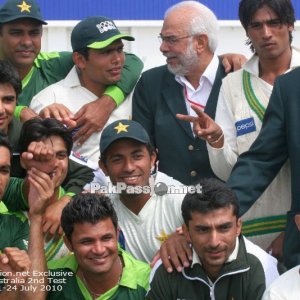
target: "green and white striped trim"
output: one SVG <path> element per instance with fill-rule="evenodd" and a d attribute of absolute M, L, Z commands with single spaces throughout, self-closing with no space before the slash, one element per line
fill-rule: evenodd
<path fill-rule="evenodd" d="M 262 122 L 266 109 L 260 102 L 256 96 L 253 89 L 251 82 L 250 75 L 250 73 L 244 70 L 243 73 L 243 87 L 245 96 L 248 103 L 250 107 L 255 113 Z"/>
<path fill-rule="evenodd" d="M 256 236 L 285 231 L 287 221 L 287 217 L 285 213 L 284 215 L 279 215 L 261 218 L 256 219 L 247 221 L 244 221 L 242 227 L 242 234 L 246 236 Z"/>

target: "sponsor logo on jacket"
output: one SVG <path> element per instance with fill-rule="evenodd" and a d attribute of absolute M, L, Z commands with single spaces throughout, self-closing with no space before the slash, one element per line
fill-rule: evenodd
<path fill-rule="evenodd" d="M 256 130 L 256 126 L 253 117 L 245 119 L 236 122 L 235 124 L 237 135 L 237 136 L 241 136 L 249 133 L 257 131 Z"/>

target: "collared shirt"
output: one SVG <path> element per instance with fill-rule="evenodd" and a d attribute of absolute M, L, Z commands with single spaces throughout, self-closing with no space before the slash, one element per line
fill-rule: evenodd
<path fill-rule="evenodd" d="M 216 74 L 219 64 L 218 56 L 214 55 L 211 61 L 200 78 L 199 81 L 199 85 L 196 90 L 187 79 L 183 76 L 175 76 L 176 81 L 180 83 L 184 87 L 186 88 L 187 96 L 190 100 L 199 104 L 203 107 L 205 107 L 212 89 L 215 80 Z M 186 105 L 188 113 L 192 116 L 196 116 L 196 114 L 190 107 L 191 105 L 186 98 Z"/>
<path fill-rule="evenodd" d="M 119 283 L 114 287 L 97 298 L 97 300 L 137 300 L 144 299 L 149 285 L 150 266 L 143 262 L 135 260 L 134 258 L 123 250 L 119 248 L 119 255 L 122 257 L 124 265 L 122 275 Z M 74 255 L 71 255 L 59 260 L 49 262 L 48 266 L 51 272 L 50 277 L 58 279 L 55 284 L 53 281 L 50 283 L 52 287 L 46 299 L 67 299 L 78 300 L 76 299 L 93 300 L 87 288 L 81 280 L 76 274 L 78 267 L 78 263 Z"/>

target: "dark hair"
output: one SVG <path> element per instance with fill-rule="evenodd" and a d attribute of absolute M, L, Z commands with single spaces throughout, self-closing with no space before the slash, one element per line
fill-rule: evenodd
<path fill-rule="evenodd" d="M 89 57 L 89 48 L 86 47 L 78 50 L 74 50 L 73 52 L 77 52 L 83 56 L 87 61 Z"/>
<path fill-rule="evenodd" d="M 13 66 L 10 62 L 4 60 L 0 60 L 0 84 L 10 84 L 13 88 L 17 96 L 21 93 L 22 89 L 22 85 L 21 81 L 17 72 Z"/>
<path fill-rule="evenodd" d="M 0 147 L 4 147 L 8 149 L 10 153 L 11 156 L 12 154 L 12 147 L 7 135 L 2 131 L 0 129 Z"/>
<path fill-rule="evenodd" d="M 67 129 L 61 122 L 53 118 L 39 119 L 41 118 L 34 118 L 25 122 L 22 127 L 20 135 L 19 144 L 19 149 L 20 153 L 27 151 L 29 144 L 34 141 L 40 141 L 46 138 L 53 136 L 58 136 L 62 138 L 66 146 L 68 155 L 70 155 L 73 146 L 73 142 L 71 133 Z"/>
<path fill-rule="evenodd" d="M 231 207 L 233 208 L 233 214 L 238 217 L 239 211 L 239 204 L 236 195 L 225 184 L 219 180 L 212 178 L 208 179 L 204 179 L 199 182 L 201 189 L 201 193 L 189 193 L 185 196 L 181 206 L 182 214 L 185 224 L 188 226 L 189 221 L 192 219 L 192 213 L 195 212 L 203 213 L 207 213 L 220 208 Z"/>
<path fill-rule="evenodd" d="M 79 194 L 73 197 L 69 203 L 65 207 L 62 212 L 61 221 L 61 225 L 67 238 L 70 240 L 74 229 L 74 224 L 87 222 L 92 224 L 96 224 L 100 221 L 110 218 L 116 230 L 117 230 L 118 226 L 118 220 L 117 215 L 109 197 L 102 195 L 90 193 L 86 193 L 84 194 Z"/>
<path fill-rule="evenodd" d="M 264 6 L 271 8 L 278 16 L 282 24 L 285 24 L 294 26 L 295 20 L 295 14 L 293 6 L 290 0 L 241 0 L 239 6 L 239 17 L 240 21 L 246 32 L 252 20 L 253 16 L 257 10 Z M 253 53 L 256 50 L 254 49 L 250 39 L 249 38 L 245 44 L 249 45 Z M 292 41 L 292 34 L 293 33 L 289 32 L 290 44 Z"/>

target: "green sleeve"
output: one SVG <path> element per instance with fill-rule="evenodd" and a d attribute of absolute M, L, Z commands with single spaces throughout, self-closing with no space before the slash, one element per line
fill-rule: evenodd
<path fill-rule="evenodd" d="M 94 177 L 93 169 L 90 168 L 84 165 L 80 164 L 76 162 L 71 159 L 69 159 L 69 163 L 67 176 L 65 180 L 62 185 L 62 186 L 67 193 L 73 193 L 77 194 L 81 192 L 82 192 L 84 186 L 92 181 Z"/>
<path fill-rule="evenodd" d="M 28 250 L 29 229 L 29 225 L 27 219 L 21 220 L 18 216 L 14 216 L 14 224 L 12 225 L 14 229 L 15 234 L 14 235 L 14 241 L 12 242 L 12 246 L 15 247 L 16 247 L 22 250 Z"/>
<path fill-rule="evenodd" d="M 4 195 L 3 197 L 3 201 L 9 211 L 27 211 L 29 207 L 28 208 L 28 203 L 23 196 L 22 188 L 24 179 L 20 178 L 12 177 L 10 179 Z"/>
<path fill-rule="evenodd" d="M 118 107 L 121 104 L 127 95 L 131 93 L 140 76 L 141 72 L 143 68 L 143 63 L 135 54 L 125 53 L 125 62 L 122 73 L 120 81 L 115 84 L 117 85 L 110 86 L 107 88 L 104 94 L 109 96 L 114 99 Z"/>

